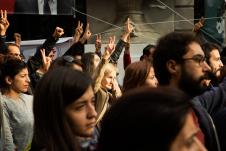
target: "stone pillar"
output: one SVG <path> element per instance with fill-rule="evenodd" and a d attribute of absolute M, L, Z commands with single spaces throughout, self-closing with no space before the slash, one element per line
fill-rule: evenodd
<path fill-rule="evenodd" d="M 115 22 L 114 24 L 121 27 L 123 26 L 127 17 L 129 16 L 131 20 L 135 25 L 135 31 L 131 36 L 131 43 L 146 43 L 155 44 L 157 39 L 160 37 L 159 33 L 158 33 L 149 25 L 143 25 L 146 23 L 142 9 L 143 0 L 118 0 L 114 1 L 116 2 L 117 13 L 116 17 Z M 102 35 L 103 39 L 107 39 L 105 38 L 109 36 L 116 35 L 118 39 L 123 32 L 121 28 L 121 30 L 117 30 L 111 31 L 111 29 L 109 29 L 109 32 L 107 32 Z"/>
<path fill-rule="evenodd" d="M 194 0 L 175 0 L 175 11 L 179 13 L 183 16 L 188 19 L 193 19 L 194 17 Z M 189 22 L 185 21 L 181 22 L 183 21 L 179 22 L 176 22 L 174 23 L 175 31 L 182 31 L 180 32 L 187 31 L 191 31 L 193 28 L 193 24 L 192 26 Z M 185 20 L 179 16 L 175 15 L 175 16 L 174 20 L 176 21 L 181 20 Z M 194 21 L 192 20 L 189 21 L 192 23 L 194 23 Z"/>

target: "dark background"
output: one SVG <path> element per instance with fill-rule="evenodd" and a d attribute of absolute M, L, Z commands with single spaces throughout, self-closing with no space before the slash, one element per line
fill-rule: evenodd
<path fill-rule="evenodd" d="M 68 37 L 72 36 L 77 25 L 78 20 L 82 21 L 85 25 L 86 21 L 86 16 L 75 12 L 74 13 L 73 15 L 48 15 L 28 14 L 8 14 L 8 18 L 10 25 L 7 31 L 7 40 L 12 42 L 13 38 L 13 34 L 16 32 L 21 34 L 22 38 L 22 40 L 27 40 L 44 39 L 48 38 L 53 33 L 56 26 L 63 28 L 65 33 L 62 37 Z M 75 5 L 76 3 L 76 9 L 84 13 L 86 13 L 86 1 L 84 0 L 78 1 L 80 0 L 76 0 Z"/>

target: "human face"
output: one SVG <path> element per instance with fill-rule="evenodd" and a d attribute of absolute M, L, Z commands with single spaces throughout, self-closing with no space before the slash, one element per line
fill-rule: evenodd
<path fill-rule="evenodd" d="M 75 100 L 72 104 L 68 105 L 65 109 L 65 114 L 67 118 L 75 136 L 86 137 L 91 137 L 94 131 L 95 125 L 96 125 L 96 121 L 97 113 L 96 114 L 94 103 L 95 105 L 95 99 L 92 87 L 90 86 L 86 91 L 79 99 Z"/>
<path fill-rule="evenodd" d="M 116 71 L 111 71 L 110 73 L 106 73 L 103 78 L 101 82 L 102 89 L 103 88 L 104 88 L 108 90 L 111 90 L 113 87 L 113 81 L 115 80 L 116 76 Z"/>
<path fill-rule="evenodd" d="M 11 82 L 10 81 L 11 88 L 12 90 L 18 93 L 23 93 L 28 91 L 30 80 L 28 73 L 28 72 L 27 68 L 25 68 L 21 70 L 14 78 L 10 80 Z"/>
<path fill-rule="evenodd" d="M 9 45 L 8 48 L 8 55 L 16 58 L 21 59 L 20 54 L 20 50 L 17 46 Z"/>
<path fill-rule="evenodd" d="M 158 81 L 156 77 L 155 76 L 154 70 L 153 67 L 151 67 L 147 78 L 145 82 L 146 85 L 152 87 L 157 87 L 158 83 Z"/>
<path fill-rule="evenodd" d="M 179 82 L 179 88 L 180 88 L 189 94 L 189 95 L 194 96 L 198 95 L 202 93 L 207 89 L 206 85 L 204 85 L 204 81 L 207 80 L 208 80 L 208 73 L 210 70 L 210 68 L 206 62 L 207 61 L 203 61 L 199 62 L 195 60 L 191 59 L 187 59 L 190 58 L 196 57 L 198 56 L 205 57 L 204 53 L 199 44 L 195 42 L 194 42 L 188 45 L 188 52 L 183 56 L 184 62 L 181 66 L 181 70 Z"/>
<path fill-rule="evenodd" d="M 223 66 L 223 64 L 220 58 L 220 55 L 218 50 L 217 49 L 213 49 L 210 53 L 209 64 L 211 68 L 212 73 L 218 78 L 220 77 L 220 71 Z"/>
<path fill-rule="evenodd" d="M 172 143 L 170 147 L 170 151 L 207 151 L 205 147 L 203 145 L 199 140 L 197 137 L 198 131 L 199 133 L 199 128 L 195 125 L 194 120 L 192 116 L 192 113 L 189 113 L 186 118 L 185 121 L 185 123 L 183 127 Z"/>
<path fill-rule="evenodd" d="M 94 54 L 94 61 L 93 59 L 94 68 L 96 69 L 100 61 L 100 57 L 98 55 Z"/>

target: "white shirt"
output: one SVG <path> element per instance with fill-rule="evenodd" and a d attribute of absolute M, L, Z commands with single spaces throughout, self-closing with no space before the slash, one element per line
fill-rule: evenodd
<path fill-rule="evenodd" d="M 57 0 L 49 0 L 49 4 L 51 13 L 53 15 L 57 15 Z M 43 10 L 44 6 L 44 0 L 38 0 L 38 4 L 39 14 L 44 14 L 44 8 Z"/>

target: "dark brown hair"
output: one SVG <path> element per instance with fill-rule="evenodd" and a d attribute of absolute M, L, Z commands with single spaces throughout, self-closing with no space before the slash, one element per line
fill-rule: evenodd
<path fill-rule="evenodd" d="M 127 67 L 125 71 L 125 75 L 123 81 L 123 86 L 122 91 L 125 92 L 130 89 L 137 88 L 135 87 L 143 86 L 147 78 L 150 71 L 150 69 L 152 66 L 149 62 L 143 61 L 138 61 L 131 64 Z"/>

